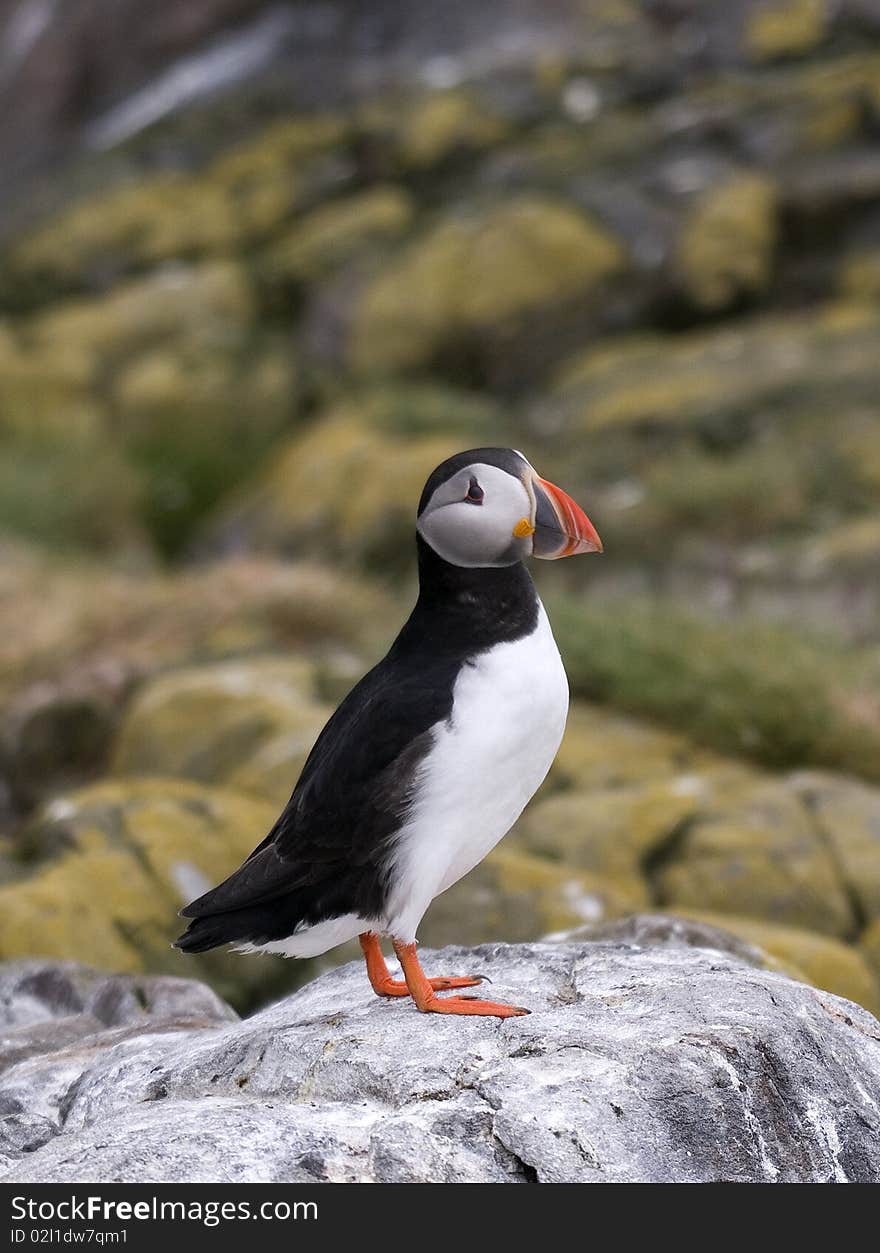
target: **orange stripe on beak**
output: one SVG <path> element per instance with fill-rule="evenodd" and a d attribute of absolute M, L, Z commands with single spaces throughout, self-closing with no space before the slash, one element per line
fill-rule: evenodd
<path fill-rule="evenodd" d="M 546 512 L 539 505 L 536 519 L 539 531 L 559 531 L 559 544 L 554 544 L 551 536 L 543 536 L 539 542 L 537 534 L 534 552 L 536 556 L 554 559 L 585 553 L 603 551 L 601 539 L 586 514 L 574 500 L 558 487 L 548 481 L 535 476 L 534 482 L 538 491 L 542 492 L 554 515 L 556 526 L 546 524 Z"/>

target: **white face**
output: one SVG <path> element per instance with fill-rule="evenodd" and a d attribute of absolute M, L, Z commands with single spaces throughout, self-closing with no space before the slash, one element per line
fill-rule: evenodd
<path fill-rule="evenodd" d="M 417 530 L 436 553 L 451 564 L 466 568 L 507 566 L 531 556 L 535 502 L 527 483 L 530 479 L 531 469 L 523 457 L 523 479 L 489 464 L 475 463 L 460 470 L 436 489 L 419 517 Z"/>

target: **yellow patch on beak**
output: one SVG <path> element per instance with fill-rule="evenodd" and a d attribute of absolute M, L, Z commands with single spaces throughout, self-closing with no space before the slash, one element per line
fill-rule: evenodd
<path fill-rule="evenodd" d="M 522 538 L 530 536 L 534 534 L 536 529 L 529 519 L 524 517 L 518 521 L 513 530 L 512 535 L 518 538 Z"/>

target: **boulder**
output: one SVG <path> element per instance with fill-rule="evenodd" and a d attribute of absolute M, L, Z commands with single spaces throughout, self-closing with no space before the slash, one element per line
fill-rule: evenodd
<path fill-rule="evenodd" d="M 58 1077 L 63 1085 L 71 1073 L 67 1060 L 71 1051 L 84 1055 L 95 1041 L 102 1049 L 110 1039 L 142 1038 L 145 1032 L 175 1032 L 183 1028 L 201 1028 L 235 1020 L 235 1012 L 203 984 L 188 979 L 110 974 L 71 962 L 28 960 L 0 964 L 0 1075 L 14 1069 L 19 1076 L 26 1072 L 29 1058 L 41 1067 L 54 1054 L 58 1061 Z M 17 1095 L 14 1083 L 0 1098 L 0 1171 L 22 1154 L 30 1153 L 58 1133 L 57 1085 L 50 1083 L 41 1097 L 31 1101 L 23 1090 Z"/>
<path fill-rule="evenodd" d="M 673 909 L 700 909 L 757 916 L 831 936 L 848 937 L 857 933 L 857 922 L 848 893 L 838 873 L 837 864 L 803 806 L 782 783 L 767 782 L 747 790 L 733 803 L 711 809 L 690 822 L 680 837 L 651 868 L 656 900 Z"/>
<path fill-rule="evenodd" d="M 421 1016 L 408 999 L 382 1003 L 369 989 L 361 963 L 334 971 L 242 1023 L 142 1024 L 140 1032 L 108 1030 L 13 1065 L 0 1077 L 0 1107 L 15 1111 L 4 1119 L 5 1182 L 528 1182 L 880 1182 L 880 1024 L 860 1007 L 751 964 L 750 955 L 674 942 L 664 944 L 642 946 L 631 938 L 561 944 L 495 945 L 422 953 L 427 970 L 447 973 L 479 970 L 492 978 L 491 996 L 530 1006 L 531 1016 L 507 1020 Z M 29 1144 L 20 1128 L 33 1122 Z"/>
<path fill-rule="evenodd" d="M 829 937 L 781 925 L 762 919 L 703 911 L 687 911 L 674 914 L 632 914 L 583 925 L 547 939 L 571 941 L 589 939 L 631 944 L 639 948 L 681 946 L 720 949 L 761 968 L 783 972 L 793 978 L 854 1001 L 875 1014 L 880 1010 L 880 972 L 871 968 L 869 956 L 853 946 Z"/>
<path fill-rule="evenodd" d="M 337 701 L 385 644 L 394 625 L 384 596 L 355 577 L 338 577 L 315 565 L 282 564 L 264 559 L 236 559 L 171 575 L 126 574 L 68 561 L 62 564 L 32 550 L 4 544 L 0 566 L 0 773 L 17 809 L 26 812 L 41 799 L 80 784 L 105 767 L 126 702 L 138 684 L 145 691 L 155 674 L 238 657 L 236 665 L 248 667 L 254 654 L 288 657 L 293 671 L 310 659 L 322 700 Z M 280 731 L 317 732 L 325 707 L 304 694 L 299 701 L 302 719 L 295 713 L 296 702 L 289 693 Z M 248 742 L 236 764 L 245 765 L 259 746 Z M 225 704 L 227 717 L 236 702 L 230 695 Z M 165 752 L 169 771 L 180 769 Z M 300 749 L 294 748 L 294 771 Z"/>
<path fill-rule="evenodd" d="M 155 972 L 205 977 L 225 996 L 244 1006 L 308 976 L 308 965 L 270 957 L 248 960 L 226 951 L 187 956 L 169 947 L 184 926 L 176 914 L 180 907 L 233 871 L 267 833 L 276 818 L 275 806 L 242 794 L 178 779 L 127 779 L 100 783 L 56 798 L 37 813 L 16 839 L 18 878 L 0 886 L 0 958 L 73 958 L 94 965 L 108 964 L 125 973 Z"/>
<path fill-rule="evenodd" d="M 696 812 L 700 798 L 698 789 L 687 780 L 673 778 L 669 781 L 638 786 L 560 793 L 528 808 L 510 835 L 513 844 L 540 856 L 608 878 L 646 906 L 649 900 L 645 867 L 652 854 L 672 839 L 684 822 Z"/>
<path fill-rule="evenodd" d="M 814 772 L 800 772 L 792 777 L 792 787 L 808 804 L 830 847 L 848 891 L 856 903 L 860 916 L 866 920 L 880 919 L 880 788 L 869 786 L 849 778 Z"/>
<path fill-rule="evenodd" d="M 671 777 L 686 779 L 695 771 L 710 766 L 717 767 L 720 760 L 683 736 L 625 715 L 613 709 L 589 703 L 583 699 L 573 701 L 570 707 L 564 738 L 550 772 L 548 790 L 598 790 L 667 783 Z"/>
<path fill-rule="evenodd" d="M 332 710 L 316 704 L 314 669 L 305 658 L 262 657 L 170 671 L 141 687 L 125 716 L 115 748 L 113 766 L 118 775 L 180 776 L 206 782 L 220 782 L 247 765 L 257 752 L 272 739 L 290 734 L 302 738 L 319 731 Z"/>
<path fill-rule="evenodd" d="M 419 940 L 434 946 L 480 943 L 489 940 L 530 941 L 548 933 L 559 933 L 579 924 L 619 917 L 647 903 L 639 885 L 621 876 L 592 872 L 574 863 L 555 863 L 522 851 L 508 838 L 471 872 L 432 902 L 419 928 Z"/>

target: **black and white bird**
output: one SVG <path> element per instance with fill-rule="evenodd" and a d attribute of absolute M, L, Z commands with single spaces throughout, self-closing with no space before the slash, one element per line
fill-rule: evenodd
<path fill-rule="evenodd" d="M 551 628 L 524 562 L 531 556 L 550 559 L 603 550 L 598 535 L 582 509 L 559 488 L 539 477 L 521 453 L 505 448 L 482 448 L 453 455 L 431 474 L 422 493 L 417 520 L 419 587 L 418 602 L 387 654 L 351 691 L 321 731 L 286 807 L 265 839 L 230 877 L 180 911 L 191 921 L 176 947 L 194 953 L 232 942 L 241 949 L 309 958 L 359 936 L 372 988 L 381 996 L 409 996 L 425 1012 L 506 1017 L 529 1011 L 468 996 L 437 996 L 438 992 L 475 986 L 480 976 L 427 978 L 416 955 L 416 930 L 431 901 L 476 866 L 512 826 L 548 772 L 563 736 L 568 707 L 568 683 Z M 390 937 L 405 979 L 391 978 L 380 945 L 380 936 Z"/>

